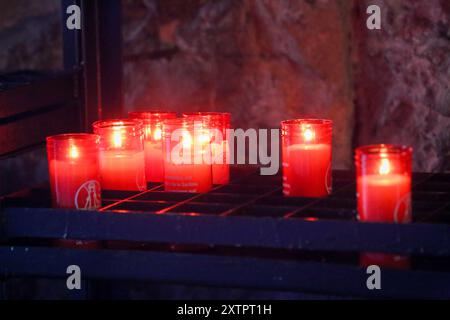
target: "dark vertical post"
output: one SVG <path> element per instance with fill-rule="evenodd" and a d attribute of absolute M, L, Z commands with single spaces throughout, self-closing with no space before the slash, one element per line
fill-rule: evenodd
<path fill-rule="evenodd" d="M 62 0 L 64 51 L 64 66 L 67 71 L 77 70 L 80 78 L 78 82 L 78 90 L 83 112 L 82 127 L 87 131 L 91 131 L 91 124 L 98 119 L 123 116 L 122 67 L 122 41 L 121 0 Z M 66 10 L 72 4 L 80 5 L 81 9 L 81 17 L 82 25 L 80 31 L 67 29 L 66 24 L 67 15 Z"/>
<path fill-rule="evenodd" d="M 121 0 L 98 0 L 99 23 L 98 27 L 99 35 L 99 50 L 101 73 L 100 83 L 102 92 L 101 98 L 102 110 L 102 117 L 107 118 L 115 118 L 123 116 L 123 102 L 122 79 L 123 70 L 122 63 L 122 19 Z"/>

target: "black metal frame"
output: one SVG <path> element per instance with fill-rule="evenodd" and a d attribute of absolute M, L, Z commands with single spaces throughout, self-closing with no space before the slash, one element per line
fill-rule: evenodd
<path fill-rule="evenodd" d="M 62 0 L 62 18 L 64 53 L 64 70 L 57 73 L 18 72 L 14 74 L 0 76 L 0 156 L 14 156 L 15 152 L 42 144 L 46 136 L 71 131 L 91 131 L 91 123 L 100 118 L 109 118 L 123 116 L 121 29 L 121 0 Z M 72 4 L 80 5 L 82 12 L 82 30 L 70 30 L 66 28 L 66 8 Z"/>
<path fill-rule="evenodd" d="M 70 261 L 76 261 L 88 279 L 131 280 L 144 280 L 161 283 L 175 283 L 299 292 L 332 296 L 383 298 L 450 298 L 450 175 L 434 174 L 414 174 L 413 201 L 414 223 L 403 225 L 382 223 L 378 224 L 356 222 L 354 172 L 334 171 L 334 191 L 331 196 L 323 199 L 291 198 L 283 197 L 280 190 L 281 176 L 265 177 L 246 167 L 237 167 L 232 170 L 234 177 L 231 184 L 217 187 L 207 194 L 192 194 L 163 192 L 161 185 L 154 185 L 146 192 L 105 191 L 103 208 L 98 212 L 77 212 L 69 210 L 49 209 L 50 197 L 48 187 L 27 190 L 3 199 L 4 236 L 7 245 L 0 249 L 0 260 L 5 277 L 65 277 L 65 266 Z M 409 256 L 412 264 L 411 269 L 399 270 L 382 267 L 383 291 L 371 291 L 366 288 L 367 272 L 359 263 L 359 252 L 377 252 Z M 106 249 L 92 250 L 75 250 L 59 248 L 44 240 L 58 238 L 106 241 Z M 43 261 L 52 261 L 51 266 Z"/>

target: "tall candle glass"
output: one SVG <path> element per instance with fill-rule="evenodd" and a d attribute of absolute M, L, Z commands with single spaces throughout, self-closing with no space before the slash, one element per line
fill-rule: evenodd
<path fill-rule="evenodd" d="M 176 119 L 166 120 L 163 125 L 164 178 L 164 187 L 166 191 L 175 192 L 183 192 L 200 193 L 209 191 L 212 187 L 211 145 L 210 138 L 210 134 L 205 123 L 200 119 L 190 117 Z"/>
<path fill-rule="evenodd" d="M 145 166 L 144 147 L 144 135 L 142 122 L 135 120 L 105 120 L 93 123 L 94 132 L 100 136 L 100 167 L 102 188 L 108 190 L 139 191 L 146 190 Z"/>
<path fill-rule="evenodd" d="M 406 146 L 388 145 L 381 144 L 381 145 L 364 146 L 356 149 L 356 154 L 355 158 L 357 181 L 357 197 L 358 219 L 363 222 L 408 223 L 412 220 L 411 196 L 412 158 L 412 148 Z M 409 257 L 392 254 L 374 253 L 362 253 L 360 256 L 360 261 L 363 266 L 374 264 L 394 268 L 399 268 L 403 269 L 409 267 Z"/>
<path fill-rule="evenodd" d="M 80 134 L 65 134 L 48 137 L 46 140 L 47 144 L 47 153 L 49 172 L 49 176 L 52 198 L 53 208 L 59 208 L 85 210 L 95 210 L 101 208 L 101 194 L 99 160 L 99 136 L 91 134 Z M 61 239 L 56 241 L 56 245 L 71 248 L 95 249 L 100 247 L 98 241 L 86 241 Z"/>
<path fill-rule="evenodd" d="M 99 162 L 98 154 L 99 148 L 99 136 L 91 134 L 63 134 L 46 138 L 49 173 L 53 207 L 57 208 L 61 208 L 85 210 L 94 210 L 100 208 L 101 204 L 101 196 Z"/>
<path fill-rule="evenodd" d="M 212 173 L 213 177 L 213 184 L 221 185 L 229 183 L 230 179 L 229 150 L 229 142 L 227 136 L 227 130 L 230 129 L 230 124 L 231 114 L 224 112 L 194 112 L 190 113 L 183 113 L 183 117 L 192 117 L 206 121 L 207 128 L 210 130 L 211 136 Z"/>
<path fill-rule="evenodd" d="M 332 156 L 332 128 L 333 124 L 331 120 L 309 119 L 295 119 L 281 122 L 282 130 L 282 142 L 283 192 L 285 196 L 308 197 L 324 197 L 330 194 L 332 190 L 332 174 L 331 170 Z"/>
<path fill-rule="evenodd" d="M 147 183 L 162 183 L 164 180 L 164 166 L 162 146 L 162 124 L 164 120 L 176 118 L 176 112 L 154 111 L 147 112 L 129 112 L 129 118 L 139 120 L 143 122 L 144 136 L 145 166 Z"/>

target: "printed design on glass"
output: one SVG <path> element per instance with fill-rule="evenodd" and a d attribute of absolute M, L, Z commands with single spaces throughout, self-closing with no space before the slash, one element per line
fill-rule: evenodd
<path fill-rule="evenodd" d="M 394 221 L 397 223 L 406 223 L 411 222 L 411 213 L 412 209 L 411 202 L 411 193 L 408 193 L 402 198 L 397 202 L 394 213 Z"/>
<path fill-rule="evenodd" d="M 93 210 L 97 209 L 101 207 L 101 187 L 99 182 L 95 180 L 91 180 L 84 183 L 80 187 L 77 191 L 75 195 L 75 205 L 76 209 L 83 210 Z"/>
<path fill-rule="evenodd" d="M 136 185 L 139 191 L 146 191 L 147 188 L 146 183 L 146 177 L 144 173 L 139 170 L 136 173 Z"/>

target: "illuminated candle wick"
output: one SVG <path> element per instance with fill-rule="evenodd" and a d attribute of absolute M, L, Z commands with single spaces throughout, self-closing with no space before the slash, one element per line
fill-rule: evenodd
<path fill-rule="evenodd" d="M 379 169 L 379 174 L 381 175 L 385 175 L 389 174 L 391 170 L 390 167 L 390 163 L 388 159 L 382 157 L 381 162 Z"/>
<path fill-rule="evenodd" d="M 314 138 L 315 134 L 313 130 L 309 128 L 305 128 L 303 133 L 305 142 L 311 142 Z"/>
<path fill-rule="evenodd" d="M 182 139 L 183 147 L 186 148 L 190 148 L 192 145 L 192 139 L 189 133 L 188 132 L 184 132 L 186 133 L 183 133 Z"/>
<path fill-rule="evenodd" d="M 162 136 L 162 130 L 159 128 L 157 128 L 154 132 L 154 136 L 153 134 L 154 140 L 161 140 Z"/>
<path fill-rule="evenodd" d="M 77 147 L 73 145 L 71 145 L 69 153 L 70 158 L 71 158 L 75 159 L 79 157 L 79 152 Z"/>
<path fill-rule="evenodd" d="M 112 140 L 113 138 L 113 144 L 115 148 L 119 148 L 122 147 L 122 137 L 120 131 L 115 131 L 114 133 L 113 131 L 113 135 Z"/>

